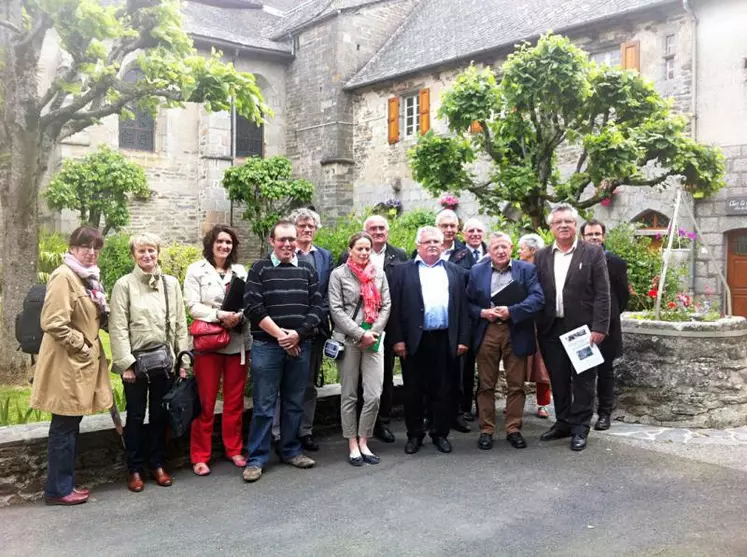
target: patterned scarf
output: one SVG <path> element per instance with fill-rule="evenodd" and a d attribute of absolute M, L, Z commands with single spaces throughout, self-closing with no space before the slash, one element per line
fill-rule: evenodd
<path fill-rule="evenodd" d="M 351 256 L 347 261 L 347 265 L 359 281 L 361 294 L 363 301 L 364 321 L 372 325 L 378 317 L 379 311 L 381 304 L 381 295 L 375 281 L 376 273 L 376 269 L 370 261 L 365 266 L 354 263 Z"/>
<path fill-rule="evenodd" d="M 98 266 L 84 267 L 71 253 L 66 253 L 62 261 L 81 278 L 86 284 L 86 291 L 92 300 L 98 307 L 101 314 L 106 316 L 109 312 L 109 308 L 107 303 L 106 296 L 103 286 L 100 281 L 100 271 Z"/>

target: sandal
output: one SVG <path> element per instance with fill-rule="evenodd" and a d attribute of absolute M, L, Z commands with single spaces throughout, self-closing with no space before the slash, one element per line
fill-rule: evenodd
<path fill-rule="evenodd" d="M 242 455 L 235 455 L 231 457 L 228 458 L 230 459 L 236 467 L 242 468 L 246 467 L 247 463 L 247 459 Z"/>
<path fill-rule="evenodd" d="M 542 406 L 538 408 L 537 413 L 537 417 L 545 419 L 549 418 L 549 414 L 547 410 L 544 406 Z"/>
<path fill-rule="evenodd" d="M 195 475 L 201 476 L 205 476 L 209 475 L 211 471 L 207 464 L 202 462 L 193 464 L 193 471 Z"/>

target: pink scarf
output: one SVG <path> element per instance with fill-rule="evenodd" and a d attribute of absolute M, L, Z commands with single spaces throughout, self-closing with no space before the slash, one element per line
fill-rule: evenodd
<path fill-rule="evenodd" d="M 364 321 L 369 324 L 373 324 L 378 317 L 379 311 L 381 304 L 381 295 L 375 281 L 376 273 L 376 269 L 370 261 L 364 266 L 354 263 L 351 256 L 347 261 L 348 266 L 360 283 L 360 290 L 363 302 Z"/>
<path fill-rule="evenodd" d="M 107 315 L 109 311 L 103 286 L 100 281 L 100 271 L 98 266 L 84 267 L 71 253 L 66 253 L 62 261 L 81 278 L 86 284 L 86 291 L 92 300 L 98 307 L 102 315 Z"/>

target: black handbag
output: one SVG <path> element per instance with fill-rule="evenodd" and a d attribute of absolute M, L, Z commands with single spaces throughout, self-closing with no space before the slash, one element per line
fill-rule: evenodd
<path fill-rule="evenodd" d="M 136 376 L 141 377 L 145 377 L 149 382 L 152 373 L 162 373 L 168 376 L 174 366 L 174 362 L 171 349 L 168 344 L 162 344 L 153 348 L 134 351 L 133 354 L 136 360 L 134 368 Z M 167 288 L 165 276 L 161 275 L 164 291 L 166 310 L 166 320 L 165 327 L 167 343 L 170 335 L 169 305 Z"/>
<path fill-rule="evenodd" d="M 201 409 L 197 387 L 196 379 L 193 375 L 183 380 L 178 374 L 183 357 L 187 356 L 193 366 L 194 356 L 190 351 L 183 351 L 177 356 L 174 370 L 178 377 L 170 389 L 162 398 L 162 407 L 167 412 L 168 418 L 174 437 L 179 437 L 189 431 L 192 421 L 200 415 Z"/>

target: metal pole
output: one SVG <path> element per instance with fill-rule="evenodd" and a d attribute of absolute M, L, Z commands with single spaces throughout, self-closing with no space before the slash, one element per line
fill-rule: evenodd
<path fill-rule="evenodd" d="M 668 269 L 672 246 L 674 237 L 677 232 L 677 226 L 679 210 L 681 205 L 682 197 L 682 191 L 678 187 L 676 194 L 675 206 L 672 219 L 670 225 L 667 247 L 664 253 L 663 266 L 660 276 L 657 291 L 657 295 L 655 307 L 655 318 L 657 321 L 660 317 L 661 303 L 663 292 L 663 286 L 665 285 L 666 275 Z"/>
<path fill-rule="evenodd" d="M 721 269 L 721 265 L 719 265 L 713 257 L 709 248 L 706 243 L 702 241 L 703 237 L 704 237 L 700 229 L 692 211 L 688 204 L 684 204 L 689 216 L 693 222 L 697 236 L 701 241 L 711 262 L 713 262 L 718 274 L 720 280 L 724 288 L 726 312 L 726 316 L 732 317 L 732 301 L 731 292 L 726 279 Z"/>

